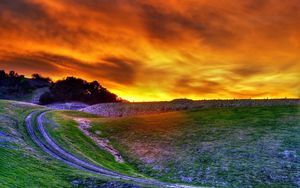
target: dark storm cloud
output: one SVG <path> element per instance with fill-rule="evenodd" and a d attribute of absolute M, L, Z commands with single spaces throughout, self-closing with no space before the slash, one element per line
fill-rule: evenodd
<path fill-rule="evenodd" d="M 117 83 L 129 84 L 129 85 L 134 83 L 138 69 L 142 63 L 135 60 L 126 59 L 122 59 L 115 57 L 108 57 L 104 59 L 102 59 L 106 62 L 108 62 L 108 64 L 98 64 L 100 70 L 103 70 L 105 76 L 113 78 Z"/>
<path fill-rule="evenodd" d="M 3 14 L 7 13 L 7 12 L 11 14 L 22 19 L 35 20 L 46 19 L 49 17 L 45 13 L 41 6 L 36 4 L 29 3 L 28 1 L 22 0 L 12 0 L 14 1 L 8 0 L 1 0 L 0 9 L 0 13 L 3 17 Z"/>
<path fill-rule="evenodd" d="M 283 22 L 295 22 L 291 17 L 298 16 L 299 6 L 294 5 L 294 11 L 286 12 L 283 15 L 281 10 L 279 13 L 287 19 L 277 19 L 277 14 L 273 17 L 260 13 L 259 10 L 266 9 L 271 6 L 273 1 L 263 0 L 245 1 L 241 2 L 239 7 L 233 6 L 238 3 L 232 1 L 227 3 L 221 2 L 219 6 L 210 6 L 204 3 L 198 3 L 197 6 L 190 6 L 184 13 L 174 10 L 160 7 L 153 3 L 131 0 L 65 0 L 61 1 L 64 5 L 69 7 L 70 12 L 61 14 L 57 17 L 54 15 L 49 15 L 49 11 L 41 4 L 33 3 L 29 1 L 21 0 L 10 1 L 8 0 L 2 0 L 0 9 L 1 11 L 1 25 L 14 27 L 14 31 L 25 32 L 29 28 L 34 31 L 34 35 L 26 33 L 37 39 L 51 38 L 55 42 L 70 45 L 74 48 L 83 40 L 89 41 L 103 39 L 107 38 L 101 33 L 84 26 L 85 21 L 92 19 L 96 22 L 103 23 L 107 23 L 111 22 L 111 27 L 117 27 L 118 25 L 122 27 L 131 27 L 132 22 L 129 17 L 138 17 L 145 32 L 146 37 L 150 40 L 155 39 L 166 43 L 179 42 L 191 38 L 213 48 L 224 48 L 237 45 L 239 41 L 248 30 L 240 30 L 243 23 L 243 16 L 245 24 L 253 14 L 259 14 L 258 19 L 251 19 L 251 21 L 256 20 L 257 27 L 264 27 L 265 23 L 277 22 L 278 26 L 270 25 L 267 27 L 275 27 L 272 32 L 269 32 L 267 37 L 274 38 L 288 33 L 275 28 L 282 27 Z M 75 19 L 83 24 L 70 27 L 68 24 L 64 23 L 65 19 Z M 233 10 L 219 8 L 226 5 Z M 236 17 L 240 11 L 241 18 Z M 263 18 L 264 22 L 260 23 Z M 59 17 L 64 15 L 64 18 Z M 89 14 L 94 16 L 88 16 Z"/>
<path fill-rule="evenodd" d="M 16 0 L 12 1 L 8 0 L 3 0 L 2 2 L 1 0 L 0 10 L 0 14 L 2 18 L 1 21 L 1 25 L 11 25 L 15 28 L 14 29 L 22 31 L 22 29 L 28 29 L 23 27 L 28 25 L 29 23 L 36 32 L 39 28 L 40 31 L 44 32 L 48 31 L 50 33 L 52 29 L 50 28 L 54 28 L 58 26 L 59 26 L 56 20 L 48 15 L 43 8 L 43 7 L 37 4 L 34 4 L 24 0 Z M 34 34 L 38 34 L 40 33 L 36 33 Z M 24 24 L 26 25 L 21 25 Z"/>
<path fill-rule="evenodd" d="M 25 35 L 41 42 L 45 41 L 50 39 L 52 43 L 59 43 L 62 45 L 68 45 L 75 49 L 82 39 L 89 40 L 102 39 L 103 37 L 100 33 L 90 30 L 83 25 L 76 27 L 71 27 L 58 18 L 52 15 L 49 15 L 48 10 L 40 4 L 29 2 L 31 1 L 19 0 L 10 1 L 8 0 L 4 0 L 0 2 L 0 25 L 19 35 Z M 66 12 L 65 16 L 68 17 L 69 16 Z"/>
<path fill-rule="evenodd" d="M 245 1 L 246 6 L 245 4 L 245 6 L 247 10 L 256 10 L 254 11 L 265 9 L 263 8 L 267 8 L 267 7 L 270 2 L 269 1 L 271 0 L 252 0 L 250 1 Z"/>
<path fill-rule="evenodd" d="M 52 62 L 39 56 L 25 54 L 19 55 L 21 54 L 7 54 L 3 56 L 2 56 L 0 60 L 0 69 L 10 70 L 14 70 L 24 72 L 24 70 L 28 70 L 29 68 L 34 72 L 38 73 L 41 72 L 45 73 L 50 74 L 54 72 L 58 73 L 61 72 L 61 69 L 55 65 L 56 64 Z"/>
<path fill-rule="evenodd" d="M 226 25 L 230 22 L 219 11 L 215 11 L 208 7 L 201 7 L 195 10 L 191 8 L 189 15 L 183 15 L 178 12 L 167 12 L 156 7 L 148 4 L 141 5 L 141 16 L 144 21 L 144 25 L 147 31 L 151 38 L 158 39 L 164 41 L 172 40 L 175 41 L 180 41 L 184 35 L 193 35 L 195 40 L 200 40 L 209 45 L 216 47 L 222 47 L 227 46 L 232 43 L 236 36 L 232 31 L 226 28 Z"/>
<path fill-rule="evenodd" d="M 111 1 L 105 0 L 96 1 L 92 0 L 83 1 L 85 0 L 66 0 L 66 2 L 71 3 L 76 7 L 85 9 L 85 11 L 96 12 L 100 14 L 106 14 L 115 20 L 111 23 L 122 21 L 130 25 L 130 20 L 127 20 L 130 15 L 129 9 L 136 11 L 131 13 L 133 14 L 137 13 L 149 39 L 156 39 L 167 42 L 180 41 L 184 35 L 194 35 L 196 40 L 201 40 L 205 43 L 221 47 L 226 46 L 232 43 L 235 36 L 235 34 L 225 26 L 229 24 L 230 20 L 219 11 L 213 8 L 202 5 L 198 7 L 191 7 L 188 15 L 180 13 L 176 11 L 168 11 L 148 2 L 131 0 L 122 0 L 124 1 L 116 0 Z"/>
<path fill-rule="evenodd" d="M 219 93 L 219 95 L 215 98 L 226 98 L 229 96 L 235 96 L 232 98 L 249 98 L 262 97 L 267 95 L 271 93 L 264 90 L 265 91 L 249 90 L 245 89 L 236 91 L 229 87 L 225 84 L 220 82 L 212 81 L 204 79 L 197 79 L 193 78 L 190 76 L 183 76 L 185 77 L 180 77 L 175 83 L 171 90 L 169 90 L 173 93 L 180 94 L 189 94 L 201 96 L 201 95 L 205 95 L 207 96 L 216 94 L 214 93 Z M 262 88 L 266 86 L 262 83 L 260 87 Z"/>
<path fill-rule="evenodd" d="M 122 4 L 128 4 L 131 0 L 127 1 L 129 0 L 62 0 L 68 4 L 75 4 L 75 6 L 78 6 L 82 8 L 88 9 L 88 10 L 97 12 L 102 13 L 104 12 L 109 13 L 116 12 L 120 11 Z"/>
<path fill-rule="evenodd" d="M 78 60 L 70 57 L 52 54 L 49 54 L 41 52 L 41 53 L 21 55 L 19 54 L 12 54 L 8 56 L 4 56 L 0 61 L 0 65 L 1 69 L 12 70 L 25 70 L 29 68 L 34 72 L 40 72 L 48 74 L 55 72 L 57 74 L 64 73 L 60 71 L 68 71 L 70 76 L 74 74 L 83 74 L 92 78 L 99 79 L 103 79 L 106 81 L 114 82 L 118 84 L 123 84 L 130 85 L 134 83 L 136 76 L 137 69 L 140 64 L 140 62 L 124 58 L 124 59 L 119 58 L 115 57 L 108 57 L 97 63 L 89 63 Z"/>
<path fill-rule="evenodd" d="M 265 67 L 261 65 L 260 66 L 256 65 L 251 65 L 250 63 L 246 65 L 240 66 L 237 68 L 232 69 L 232 73 L 235 75 L 237 75 L 241 77 L 246 77 L 253 76 L 265 73 L 266 72 L 269 72 L 267 71 L 266 71 L 266 67 Z"/>
<path fill-rule="evenodd" d="M 124 58 L 124 59 L 119 58 L 115 57 L 107 57 L 102 60 L 103 61 L 91 63 L 83 62 L 79 60 L 73 58 L 57 55 L 40 53 L 37 57 L 39 57 L 55 64 L 62 66 L 68 69 L 83 73 L 88 76 L 96 78 L 100 78 L 114 82 L 120 84 L 128 84 L 128 85 L 132 84 L 135 80 L 136 73 L 140 63 L 136 61 Z"/>
<path fill-rule="evenodd" d="M 223 90 L 225 90 L 224 89 L 220 83 L 204 79 L 199 79 L 191 78 L 193 77 L 186 75 L 188 76 L 185 76 L 178 78 L 173 87 L 172 90 L 173 93 L 180 93 L 184 94 L 185 92 L 195 94 L 207 94 L 219 92 Z"/>

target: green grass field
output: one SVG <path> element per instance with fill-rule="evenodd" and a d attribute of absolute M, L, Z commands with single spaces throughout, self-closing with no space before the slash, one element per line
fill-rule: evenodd
<path fill-rule="evenodd" d="M 30 139 L 26 132 L 24 119 L 29 113 L 35 110 L 43 110 L 44 108 L 38 106 L 34 106 L 23 103 L 0 100 L 0 187 L 6 188 L 17 187 L 23 188 L 24 187 L 73 187 L 74 183 L 80 187 L 89 186 L 100 186 L 104 187 L 121 186 L 131 186 L 127 183 L 105 178 L 95 175 L 77 170 L 66 165 L 52 158 L 40 150 Z"/>
<path fill-rule="evenodd" d="M 132 176 L 152 177 L 161 181 L 219 187 L 300 187 L 300 106 L 278 106 L 276 107 L 249 107 L 217 108 L 172 112 L 151 115 L 117 118 L 104 118 L 80 112 L 70 111 L 52 111 L 46 115 L 46 128 L 57 143 L 72 154 L 114 171 Z M 0 187 L 72 187 L 72 182 L 76 181 L 83 187 L 89 181 L 93 185 L 105 187 L 121 187 L 130 185 L 77 170 L 53 159 L 39 149 L 28 136 L 25 128 L 24 119 L 32 111 L 46 109 L 41 107 L 22 103 L 0 100 Z M 103 138 L 107 138 L 114 147 L 120 151 L 126 163 L 117 163 L 111 154 L 101 149 L 89 138 L 82 133 L 74 119 L 79 117 L 92 121 L 90 131 Z"/>
<path fill-rule="evenodd" d="M 132 176 L 140 176 L 137 172 L 133 167 L 126 163 L 120 163 L 116 162 L 113 156 L 109 153 L 102 149 L 98 147 L 92 139 L 84 135 L 78 127 L 77 122 L 67 115 L 71 115 L 74 117 L 93 118 L 91 119 L 98 117 L 93 115 L 76 112 L 68 111 L 62 112 L 52 112 L 47 115 L 48 123 L 46 124 L 46 128 L 53 139 L 61 146 L 69 152 L 79 157 L 87 160 L 104 167 L 113 171 Z M 48 120 L 52 120 L 52 122 Z"/>
<path fill-rule="evenodd" d="M 109 139 L 112 143 L 122 154 L 128 162 L 142 173 L 164 181 L 187 183 L 199 185 L 233 187 L 249 186 L 262 187 L 299 187 L 300 175 L 300 106 L 279 106 L 277 107 L 244 107 L 208 109 L 174 112 L 152 115 L 122 118 L 103 118 L 87 117 L 93 122 L 90 131 L 95 132 L 101 132 L 100 136 Z M 64 115 L 74 116 L 85 115 L 80 113 L 70 113 Z M 60 112 L 56 112 L 56 116 L 61 116 Z"/>
<path fill-rule="evenodd" d="M 0 130 L 2 134 L 0 138 L 0 187 L 49 187 L 53 185 L 54 187 L 67 186 L 70 184 L 67 179 L 72 177 L 67 174 L 76 174 L 76 172 L 57 162 L 49 158 L 36 148 L 27 135 L 25 128 L 24 121 L 25 117 L 32 111 L 37 109 L 38 107 L 24 104 L 5 101 L 0 101 Z"/>

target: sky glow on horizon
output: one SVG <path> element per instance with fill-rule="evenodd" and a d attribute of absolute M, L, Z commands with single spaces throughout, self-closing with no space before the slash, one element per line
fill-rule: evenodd
<path fill-rule="evenodd" d="M 278 0 L 157 0 L 3 0 L 0 3 L 0 69 L 11 70 L 29 76 L 33 73 L 37 73 L 57 79 L 69 76 L 81 77 L 90 81 L 97 80 L 105 87 L 125 99 L 132 101 L 153 101 L 170 100 L 176 98 L 206 99 L 237 98 L 282 98 L 286 97 L 295 98 L 300 96 L 300 0 L 282 1 Z"/>

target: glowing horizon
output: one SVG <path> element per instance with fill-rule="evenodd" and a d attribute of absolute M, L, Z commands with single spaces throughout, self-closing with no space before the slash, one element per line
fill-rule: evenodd
<path fill-rule="evenodd" d="M 170 100 L 176 98 L 207 99 L 272 98 L 296 98 L 300 96 L 300 4 L 298 0 L 292 0 L 285 2 L 278 0 L 188 0 L 184 1 L 176 0 L 149 0 L 145 1 L 131 0 L 50 0 L 18 0 L 14 1 L 2 0 L 0 6 L 0 69 L 11 70 L 29 76 L 33 73 L 39 73 L 57 80 L 67 76 L 81 77 L 90 81 L 97 80 L 102 85 L 123 98 L 132 101 L 153 101 Z"/>

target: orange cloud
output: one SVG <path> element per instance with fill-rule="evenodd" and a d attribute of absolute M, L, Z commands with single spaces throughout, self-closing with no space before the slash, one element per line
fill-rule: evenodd
<path fill-rule="evenodd" d="M 149 0 L 145 1 L 131 0 L 48 0 L 17 0 L 13 1 L 3 0 L 0 4 L 0 67 L 7 70 L 12 69 L 27 75 L 36 72 L 56 78 L 72 75 L 85 78 L 90 80 L 97 79 L 104 85 L 121 96 L 130 100 L 165 100 L 179 97 L 202 98 L 236 98 L 299 97 L 300 87 L 300 5 L 298 0 L 292 0 L 285 2 L 278 0 L 247 0 L 243 1 L 235 0 L 230 1 L 224 0 L 188 0 L 184 1 L 176 0 Z"/>

